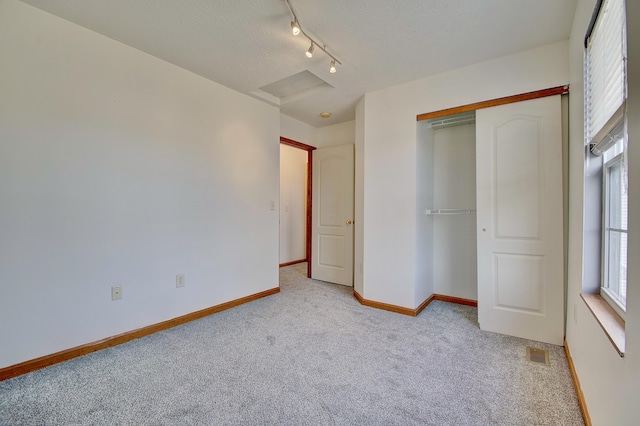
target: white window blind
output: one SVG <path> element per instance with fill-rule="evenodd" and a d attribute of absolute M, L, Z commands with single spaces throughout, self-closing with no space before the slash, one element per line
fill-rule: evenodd
<path fill-rule="evenodd" d="M 592 144 L 600 143 L 624 116 L 624 104 L 626 97 L 626 64 L 626 36 L 625 7 L 624 0 L 603 0 L 599 13 L 592 31 L 587 40 L 586 65 L 585 109 L 586 123 L 586 142 Z"/>

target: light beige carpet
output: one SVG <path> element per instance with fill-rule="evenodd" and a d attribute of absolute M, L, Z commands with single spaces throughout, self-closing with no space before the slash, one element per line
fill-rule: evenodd
<path fill-rule="evenodd" d="M 350 288 L 313 281 L 304 277 L 305 263 L 281 269 L 281 293 L 209 317 L 0 383 L 0 424 L 128 424 L 277 425 L 581 425 L 582 421 L 563 348 L 481 331 L 477 328 L 475 308 L 434 301 L 416 318 L 361 306 L 353 297 Z M 550 366 L 536 365 L 526 360 L 526 345 L 549 350 Z"/>

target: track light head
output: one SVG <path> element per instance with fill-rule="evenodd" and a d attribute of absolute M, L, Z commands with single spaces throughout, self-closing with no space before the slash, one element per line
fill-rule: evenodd
<path fill-rule="evenodd" d="M 283 0 L 285 1 L 290 12 L 292 17 L 291 26 L 292 34 L 297 37 L 301 32 L 303 36 L 311 42 L 310 46 L 305 53 L 308 58 L 312 58 L 315 48 L 317 47 L 331 59 L 329 70 L 330 73 L 336 73 L 336 63 L 342 65 L 342 63 L 337 59 L 327 50 L 326 45 L 321 44 L 310 36 L 303 30 L 293 9 L 291 5 L 291 0 Z"/>
<path fill-rule="evenodd" d="M 314 43 L 312 42 L 309 48 L 305 53 L 308 58 L 312 58 L 314 49 Z"/>
<path fill-rule="evenodd" d="M 292 33 L 294 36 L 299 34 L 301 30 L 299 25 L 296 18 L 296 20 L 292 21 L 291 22 L 291 27 Z"/>

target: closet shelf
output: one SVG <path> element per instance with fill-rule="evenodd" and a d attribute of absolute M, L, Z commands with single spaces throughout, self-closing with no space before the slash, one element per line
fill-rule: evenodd
<path fill-rule="evenodd" d="M 427 209 L 425 212 L 426 215 L 454 215 L 475 214 L 477 210 L 471 209 Z"/>

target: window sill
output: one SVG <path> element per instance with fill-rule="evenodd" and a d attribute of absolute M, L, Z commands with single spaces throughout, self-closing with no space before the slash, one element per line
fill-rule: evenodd
<path fill-rule="evenodd" d="M 625 346 L 625 322 L 608 304 L 600 295 L 588 294 L 580 294 L 583 300 L 600 325 L 620 356 L 624 358 Z"/>

